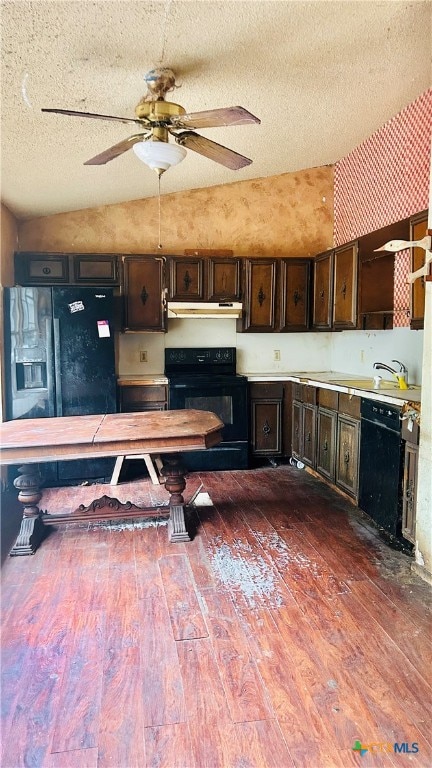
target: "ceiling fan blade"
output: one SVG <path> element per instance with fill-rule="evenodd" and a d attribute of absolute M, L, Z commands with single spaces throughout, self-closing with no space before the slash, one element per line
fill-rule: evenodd
<path fill-rule="evenodd" d="M 234 151 L 206 138 L 200 136 L 191 131 L 186 131 L 179 134 L 174 134 L 177 143 L 233 170 L 237 170 L 251 164 L 253 161 L 245 157 Z"/>
<path fill-rule="evenodd" d="M 151 136 L 151 132 L 147 134 L 136 134 L 112 146 L 98 155 L 85 162 L 84 165 L 102 165 L 114 159 L 128 150 L 135 144 L 141 141 L 144 141 Z"/>
<path fill-rule="evenodd" d="M 73 116 L 90 118 L 103 120 L 120 122 L 125 124 L 130 123 L 135 123 L 139 125 L 142 125 L 143 120 L 140 120 L 132 118 L 124 118 L 115 116 L 96 114 L 98 113 L 89 113 L 70 110 L 56 109 L 46 108 L 42 108 L 41 111 L 43 112 L 59 114 L 69 116 Z"/>
<path fill-rule="evenodd" d="M 170 123 L 173 127 L 184 128 L 194 128 L 198 129 L 222 126 L 241 125 L 253 123 L 261 123 L 260 119 L 256 117 L 242 107 L 238 106 L 233 107 L 217 109 L 175 116 L 171 118 Z"/>

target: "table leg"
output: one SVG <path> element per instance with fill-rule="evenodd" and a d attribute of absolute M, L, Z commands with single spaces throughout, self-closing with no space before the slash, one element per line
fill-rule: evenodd
<path fill-rule="evenodd" d="M 186 542 L 192 539 L 186 528 L 186 522 L 184 500 L 182 493 L 186 487 L 185 474 L 185 469 L 183 465 L 179 454 L 169 454 L 164 457 L 164 466 L 161 473 L 165 478 L 165 487 L 170 494 L 170 517 L 168 523 L 168 534 L 170 542 Z"/>
<path fill-rule="evenodd" d="M 14 481 L 14 486 L 19 490 L 18 499 L 24 506 L 23 512 L 23 516 L 19 533 L 15 543 L 10 553 L 10 556 L 33 555 L 46 534 L 45 528 L 41 520 L 41 513 L 37 505 L 42 496 L 40 489 L 41 477 L 37 465 L 29 464 L 31 465 L 23 465 L 18 468 L 19 475 Z"/>

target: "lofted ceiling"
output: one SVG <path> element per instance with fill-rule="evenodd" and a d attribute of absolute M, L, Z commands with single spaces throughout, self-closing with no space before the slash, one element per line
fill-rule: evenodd
<path fill-rule="evenodd" d="M 175 72 L 178 88 L 166 97 L 191 112 L 240 105 L 259 117 L 262 123 L 197 130 L 197 132 L 254 160 L 251 165 L 234 172 L 190 150 L 183 162 L 167 171 L 161 178 L 162 194 L 274 175 L 337 162 L 431 85 L 432 4 L 428 1 L 304 0 L 67 0 L 1 0 L 2 91 L 1 96 L 1 199 L 19 220 L 157 195 L 157 176 L 130 151 L 102 166 L 84 166 L 85 161 L 138 131 L 136 125 L 43 113 L 40 108 L 58 108 L 133 118 L 135 107 L 148 90 L 142 76 L 154 67 L 169 67 Z"/>

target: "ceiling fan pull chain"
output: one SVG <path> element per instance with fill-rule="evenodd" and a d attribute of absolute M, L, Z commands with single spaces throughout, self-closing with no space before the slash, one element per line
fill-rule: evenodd
<path fill-rule="evenodd" d="M 162 250 L 161 237 L 161 200 L 160 187 L 161 179 L 159 174 L 158 177 L 158 244 L 157 248 Z"/>

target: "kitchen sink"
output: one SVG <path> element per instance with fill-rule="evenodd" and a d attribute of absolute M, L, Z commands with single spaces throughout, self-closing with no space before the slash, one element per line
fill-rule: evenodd
<path fill-rule="evenodd" d="M 336 385 L 354 388 L 357 389 L 374 390 L 374 384 L 372 376 L 371 378 L 359 379 L 332 379 L 331 383 Z M 379 390 L 396 390 L 403 392 L 417 390 L 417 391 L 421 389 L 421 387 L 417 385 L 410 385 L 407 390 L 401 390 L 397 381 L 381 379 Z"/>

